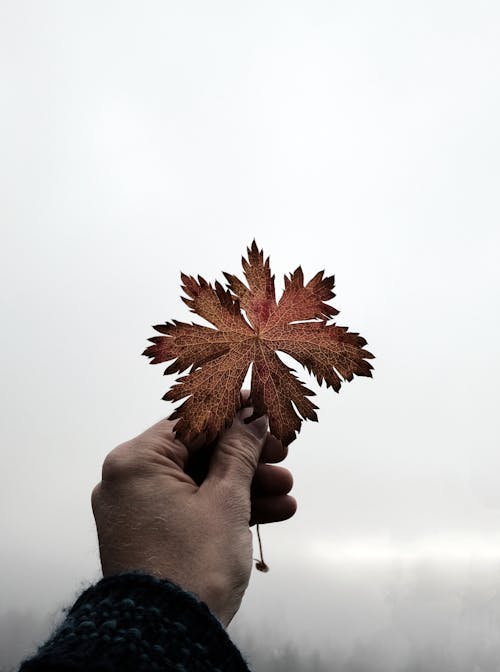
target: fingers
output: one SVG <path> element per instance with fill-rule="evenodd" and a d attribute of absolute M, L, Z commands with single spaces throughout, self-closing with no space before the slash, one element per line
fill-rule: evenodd
<path fill-rule="evenodd" d="M 283 461 L 287 457 L 288 451 L 288 447 L 283 445 L 279 440 L 268 432 L 266 441 L 262 450 L 260 457 L 260 462 L 271 463 L 275 463 Z M 192 455 L 196 455 L 201 452 L 207 450 L 211 453 L 217 441 L 212 442 L 207 444 L 205 434 L 200 434 L 191 442 L 187 446 L 188 450 Z"/>
<path fill-rule="evenodd" d="M 266 464 L 259 464 L 256 470 L 254 478 L 252 482 L 252 496 L 265 496 L 270 495 L 272 496 L 288 494 L 292 488 L 293 484 L 293 478 L 291 472 L 287 469 Z"/>
<path fill-rule="evenodd" d="M 281 443 L 276 437 L 268 433 L 267 439 L 261 454 L 260 459 L 261 462 L 270 463 L 275 463 L 280 462 L 285 459 L 288 453 L 288 448 Z"/>
<path fill-rule="evenodd" d="M 297 507 L 296 500 L 288 495 L 293 485 L 293 476 L 287 469 L 266 464 L 258 464 L 252 484 L 251 509 L 251 517 L 250 524 L 276 522 L 285 520 L 293 516 Z"/>
<path fill-rule="evenodd" d="M 207 475 L 209 464 L 217 444 L 217 440 L 207 443 L 205 435 L 201 434 L 189 444 L 185 445 L 176 439 L 175 432 L 176 421 L 165 418 L 154 424 L 132 440 L 135 445 L 134 452 L 138 458 L 138 447 L 148 447 L 163 456 L 173 460 L 191 476 L 199 486 Z M 259 457 L 260 462 L 275 463 L 282 461 L 286 456 L 289 449 L 268 432 Z M 248 407 L 241 411 L 243 418 L 250 414 L 252 409 Z M 249 425 L 242 423 L 244 432 L 248 430 Z"/>
<path fill-rule="evenodd" d="M 296 501 L 291 495 L 274 496 L 267 496 L 252 498 L 251 505 L 252 503 L 250 525 L 257 524 L 262 524 L 286 520 L 292 517 L 296 511 L 297 507 Z"/>
<path fill-rule="evenodd" d="M 204 443 L 204 437 L 200 436 L 192 443 L 188 447 L 189 457 L 185 465 L 185 471 L 199 486 L 205 480 L 217 441 L 208 444 Z M 280 441 L 268 433 L 267 438 L 261 453 L 257 470 L 257 474 L 262 464 L 260 463 L 276 463 L 284 460 L 287 455 L 288 451 L 287 447 L 282 445 Z"/>

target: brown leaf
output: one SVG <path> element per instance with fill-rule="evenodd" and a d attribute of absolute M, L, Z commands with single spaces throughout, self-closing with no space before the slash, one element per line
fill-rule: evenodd
<path fill-rule="evenodd" d="M 176 436 L 186 444 L 204 432 L 209 442 L 229 425 L 242 404 L 240 393 L 248 368 L 252 365 L 250 400 L 254 410 L 248 422 L 267 413 L 271 433 L 287 445 L 295 439 L 303 419 L 317 420 L 316 407 L 309 398 L 314 395 L 277 356 L 276 351 L 287 353 L 300 363 L 321 382 L 339 391 L 342 380 L 351 381 L 354 375 L 371 376 L 372 365 L 367 361 L 374 356 L 364 348 L 366 340 L 344 327 L 326 323 L 339 312 L 327 302 L 333 298 L 334 277 L 323 277 L 324 271 L 319 272 L 305 285 L 301 266 L 285 279 L 285 288 L 280 300 L 276 303 L 274 278 L 271 274 L 269 261 L 253 242 L 242 262 L 247 285 L 234 275 L 226 273 L 227 289 L 217 282 L 213 286 L 200 277 L 181 275 L 186 296 L 182 298 L 192 311 L 212 324 L 215 328 L 175 321 L 154 327 L 161 335 L 149 339 L 153 344 L 144 351 L 153 364 L 173 361 L 164 372 L 168 374 L 190 370 L 186 375 L 180 377 L 163 398 L 172 401 L 184 400 L 170 417 L 178 420 L 175 426 Z"/>

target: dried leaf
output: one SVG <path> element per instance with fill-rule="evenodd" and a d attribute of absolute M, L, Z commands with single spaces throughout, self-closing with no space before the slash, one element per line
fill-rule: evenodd
<path fill-rule="evenodd" d="M 212 324 L 215 328 L 175 321 L 154 327 L 161 335 L 149 339 L 153 344 L 142 353 L 150 358 L 152 364 L 173 361 L 165 370 L 166 375 L 191 370 L 185 375 L 180 377 L 163 398 L 170 401 L 185 400 L 170 417 L 178 420 L 175 426 L 176 436 L 186 444 L 203 432 L 209 442 L 231 424 L 235 414 L 242 406 L 240 391 L 248 369 L 252 365 L 250 398 L 254 411 L 248 422 L 267 413 L 271 433 L 287 445 L 295 439 L 303 419 L 317 420 L 316 407 L 308 397 L 315 396 L 277 355 L 277 350 L 286 353 L 300 363 L 321 382 L 339 392 L 342 380 L 351 381 L 354 375 L 371 377 L 372 366 L 367 360 L 374 356 L 364 348 L 366 341 L 359 335 L 328 321 L 339 312 L 328 303 L 333 297 L 334 277 L 323 277 L 324 272 L 319 272 L 305 285 L 301 266 L 285 278 L 285 287 L 280 300 L 276 302 L 274 278 L 271 274 L 269 261 L 253 242 L 242 262 L 247 285 L 234 275 L 224 273 L 227 283 L 226 289 L 218 282 L 213 286 L 202 278 L 181 274 L 185 295 L 182 299 L 192 311 Z"/>

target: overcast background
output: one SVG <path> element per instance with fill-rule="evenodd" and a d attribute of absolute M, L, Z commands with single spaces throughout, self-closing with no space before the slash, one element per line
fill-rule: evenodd
<path fill-rule="evenodd" d="M 231 632 L 260 670 L 278 669 L 276 660 L 319 652 L 328 670 L 436 670 L 493 671 L 500 667 L 500 467 L 498 399 L 499 359 L 500 5 L 493 0 L 365 1 L 304 0 L 143 2 L 2 0 L 0 7 L 0 149 L 2 424 L 0 486 L 0 665 L 7 669 L 32 650 L 84 586 L 99 578 L 98 554 L 89 497 L 107 451 L 172 411 L 161 398 L 173 380 L 140 356 L 155 323 L 192 317 L 179 298 L 179 271 L 222 280 L 222 271 L 240 273 L 240 257 L 254 237 L 269 255 L 281 289 L 283 274 L 301 264 L 308 278 L 321 269 L 336 275 L 338 322 L 362 333 L 375 356 L 375 379 L 355 379 L 338 394 L 320 387 L 297 365 L 296 371 L 318 393 L 319 423 L 305 423 L 286 464 L 294 472 L 299 510 L 294 520 L 262 530 L 269 575 L 256 574 Z"/>

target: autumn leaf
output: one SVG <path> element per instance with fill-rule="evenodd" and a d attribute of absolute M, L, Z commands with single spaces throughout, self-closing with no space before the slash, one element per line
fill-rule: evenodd
<path fill-rule="evenodd" d="M 328 303 L 333 297 L 334 277 L 323 277 L 324 271 L 319 272 L 305 285 L 301 266 L 285 278 L 285 287 L 280 300 L 276 302 L 274 278 L 271 274 L 269 262 L 254 241 L 242 261 L 246 283 L 226 272 L 227 288 L 215 281 L 214 287 L 203 279 L 181 274 L 185 295 L 182 299 L 194 313 L 208 321 L 215 328 L 175 321 L 153 327 L 162 335 L 149 338 L 153 344 L 143 352 L 153 364 L 173 361 L 165 370 L 166 375 L 191 370 L 179 378 L 163 398 L 170 401 L 185 400 L 169 418 L 178 420 L 175 426 L 176 436 L 186 443 L 205 432 L 207 441 L 212 440 L 231 423 L 242 404 L 240 393 L 248 368 L 252 365 L 250 398 L 254 411 L 248 422 L 267 413 L 271 433 L 287 445 L 295 439 L 303 419 L 317 420 L 316 407 L 309 398 L 315 394 L 304 385 L 278 356 L 277 352 L 287 353 L 315 376 L 318 382 L 339 391 L 342 380 L 351 381 L 354 375 L 371 377 L 372 366 L 367 360 L 374 356 L 363 348 L 367 342 L 357 333 L 349 332 L 348 328 L 327 322 L 339 312 Z"/>

